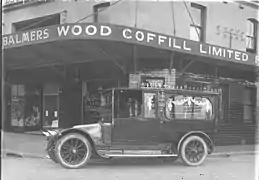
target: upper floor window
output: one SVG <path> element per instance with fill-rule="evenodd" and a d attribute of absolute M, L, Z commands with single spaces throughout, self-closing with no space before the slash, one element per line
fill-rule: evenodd
<path fill-rule="evenodd" d="M 165 114 L 167 119 L 185 119 L 206 120 L 211 120 L 213 117 L 213 112 L 212 105 L 211 101 L 207 98 L 206 97 L 194 96 L 173 95 L 167 95 L 166 103 L 166 107 Z"/>
<path fill-rule="evenodd" d="M 13 32 L 22 31 L 38 28 L 49 26 L 53 25 L 60 24 L 60 13 L 56 13 L 58 14 L 54 14 L 42 17 L 30 19 L 28 20 L 16 22 L 12 24 L 13 28 Z"/>
<path fill-rule="evenodd" d="M 246 43 L 246 47 L 247 51 L 254 53 L 256 52 L 257 46 L 257 34 L 258 22 L 254 19 L 248 19 L 247 22 L 247 30 Z"/>
<path fill-rule="evenodd" d="M 191 40 L 204 42 L 205 40 L 205 34 L 206 16 L 206 7 L 195 3 L 191 3 L 191 11 L 190 15 L 191 20 L 190 29 L 190 38 Z"/>
<path fill-rule="evenodd" d="M 93 6 L 93 11 L 94 13 L 93 20 L 95 23 L 99 22 L 100 18 L 99 20 L 99 12 L 100 12 L 104 9 L 110 6 L 110 2 L 105 2 L 103 3 L 97 4 Z"/>

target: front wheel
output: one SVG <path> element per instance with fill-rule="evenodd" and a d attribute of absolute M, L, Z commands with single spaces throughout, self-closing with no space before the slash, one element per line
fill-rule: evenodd
<path fill-rule="evenodd" d="M 71 133 L 66 135 L 65 135 L 57 142 L 55 150 L 55 153 L 58 160 L 63 167 L 73 169 L 81 168 L 87 164 L 91 156 L 92 152 L 92 148 L 90 143 L 89 140 L 82 135 L 77 133 Z"/>
<path fill-rule="evenodd" d="M 202 164 L 205 160 L 208 154 L 207 144 L 206 143 L 201 137 L 197 136 L 190 136 L 186 138 L 181 146 L 180 153 L 182 159 L 184 163 L 185 164 L 189 166 L 198 166 Z"/>

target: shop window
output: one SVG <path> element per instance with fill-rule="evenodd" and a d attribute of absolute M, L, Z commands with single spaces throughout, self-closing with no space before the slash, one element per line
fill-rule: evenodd
<path fill-rule="evenodd" d="M 211 101 L 208 98 L 204 97 L 194 96 L 196 97 L 191 96 L 175 95 L 167 95 L 166 105 L 165 110 L 166 108 L 165 114 L 166 118 L 171 120 L 176 119 L 185 119 L 206 120 L 211 120 L 213 117 L 213 110 Z"/>
<path fill-rule="evenodd" d="M 19 127 L 23 127 L 24 125 L 24 113 L 25 99 L 24 94 L 25 96 L 25 89 L 24 85 L 12 85 L 11 88 L 11 125 L 14 126 Z"/>
<path fill-rule="evenodd" d="M 46 16 L 32 19 L 27 20 L 23 21 L 16 22 L 12 24 L 12 30 L 13 32 L 22 31 L 38 28 L 45 27 L 53 25 L 56 25 L 61 23 L 61 18 L 62 16 L 62 21 L 64 21 L 64 13 L 62 12 L 61 14 L 59 13 Z"/>
<path fill-rule="evenodd" d="M 93 20 L 95 23 L 100 22 L 101 18 L 100 20 L 100 15 L 101 11 L 102 11 L 110 6 L 110 2 L 103 2 L 105 3 L 100 3 L 93 6 L 93 11 L 94 15 L 93 16 Z"/>
<path fill-rule="evenodd" d="M 257 20 L 253 19 L 248 19 L 247 22 L 247 29 L 246 44 L 246 48 L 248 52 L 250 52 L 255 53 L 257 49 L 257 34 L 258 24 Z"/>
<path fill-rule="evenodd" d="M 190 29 L 190 38 L 191 40 L 204 42 L 205 40 L 205 34 L 206 16 L 206 7 L 195 3 L 191 3 L 191 11 L 190 13 L 191 17 L 189 17 L 193 20 L 191 20 Z"/>
<path fill-rule="evenodd" d="M 253 109 L 252 94 L 252 89 L 250 88 L 245 88 L 244 95 L 244 122 L 252 122 L 253 120 Z"/>
<path fill-rule="evenodd" d="M 40 93 L 39 89 L 35 86 L 23 85 L 12 85 L 11 88 L 11 97 L 12 95 L 11 104 L 11 124 L 12 126 L 21 127 L 26 127 L 39 126 L 40 124 L 40 108 L 41 106 Z"/>
<path fill-rule="evenodd" d="M 141 116 L 142 98 L 142 91 L 136 90 L 118 90 L 120 91 L 115 91 L 115 118 L 124 118 L 137 117 Z"/>

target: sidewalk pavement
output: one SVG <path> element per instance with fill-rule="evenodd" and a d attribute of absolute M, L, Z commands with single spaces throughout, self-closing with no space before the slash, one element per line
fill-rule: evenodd
<path fill-rule="evenodd" d="M 19 157 L 36 158 L 46 158 L 46 154 L 45 150 L 47 144 L 46 137 L 42 135 L 36 135 L 28 134 L 16 133 L 2 132 L 2 151 L 1 156 L 8 156 L 10 155 Z M 259 144 L 255 145 L 246 145 L 224 146 L 217 146 L 215 147 L 215 151 L 209 156 L 211 157 L 226 157 L 236 155 L 254 154 L 258 154 L 259 152 Z"/>

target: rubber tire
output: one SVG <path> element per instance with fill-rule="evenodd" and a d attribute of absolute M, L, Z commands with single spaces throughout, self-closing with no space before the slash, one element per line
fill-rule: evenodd
<path fill-rule="evenodd" d="M 188 137 L 184 140 L 184 141 L 181 146 L 180 153 L 181 158 L 185 165 L 190 166 L 200 166 L 205 160 L 208 154 L 208 150 L 206 142 L 200 137 L 198 136 L 190 136 Z M 189 142 L 194 141 L 192 140 L 197 140 L 201 142 L 203 145 L 204 150 L 204 154 L 202 158 L 199 162 L 195 163 L 190 162 L 186 157 L 185 152 L 186 147 Z"/>
<path fill-rule="evenodd" d="M 84 167 L 89 161 L 92 155 L 92 147 L 88 139 L 82 135 L 77 133 L 72 133 L 65 135 L 59 139 L 57 143 L 56 142 L 55 153 L 56 157 L 59 163 L 64 167 L 70 169 L 78 169 Z M 80 163 L 76 165 L 71 165 L 65 162 L 62 158 L 60 154 L 60 150 L 62 145 L 69 139 L 71 139 L 72 138 L 76 138 L 81 140 L 85 145 L 87 149 L 87 154 L 83 161 Z"/>
<path fill-rule="evenodd" d="M 59 162 L 56 157 L 55 152 L 56 151 L 52 150 L 48 152 L 48 155 L 53 162 L 58 163 L 59 163 Z"/>

